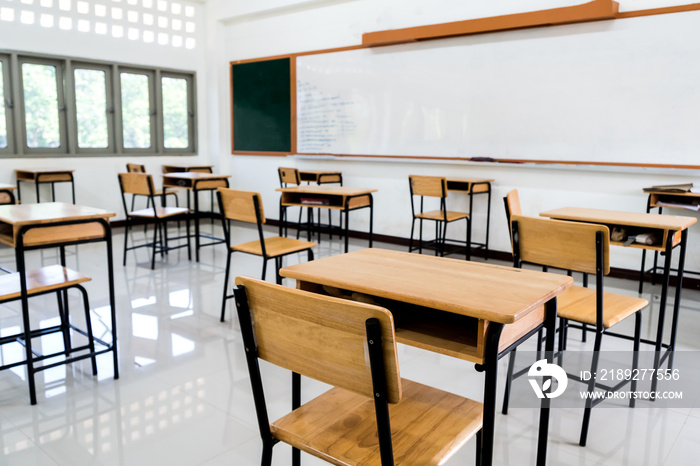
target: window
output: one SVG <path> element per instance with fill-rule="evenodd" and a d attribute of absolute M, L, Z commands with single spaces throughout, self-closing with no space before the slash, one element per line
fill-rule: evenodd
<path fill-rule="evenodd" d="M 194 95 L 195 82 L 194 74 L 168 70 L 8 52 L 0 53 L 0 156 L 115 155 L 128 153 L 149 154 L 194 154 L 196 149 L 196 103 Z"/>
<path fill-rule="evenodd" d="M 65 151 L 65 144 L 63 134 L 65 126 L 65 108 L 62 91 L 62 76 L 61 63 L 52 61 L 28 59 L 20 61 L 22 93 L 22 100 L 24 108 L 24 144 L 28 153 L 35 152 L 58 151 Z"/>
<path fill-rule="evenodd" d="M 173 75 L 163 75 L 161 79 L 164 146 L 165 151 L 178 150 L 194 150 L 192 146 L 194 121 L 192 82 L 188 77 Z"/>
<path fill-rule="evenodd" d="M 113 135 L 111 129 L 113 125 L 113 106 L 109 84 L 111 80 L 111 68 L 103 67 L 76 65 L 73 70 L 77 140 L 78 152 L 89 152 L 95 149 L 107 149 L 113 147 Z"/>
<path fill-rule="evenodd" d="M 137 149 L 149 149 L 153 147 L 154 134 L 152 120 L 155 115 L 153 108 L 152 75 L 132 72 L 122 72 L 120 78 L 122 109 L 122 133 L 124 150 Z"/>

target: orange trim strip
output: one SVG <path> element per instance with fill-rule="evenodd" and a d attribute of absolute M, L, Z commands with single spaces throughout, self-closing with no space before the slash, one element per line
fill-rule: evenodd
<path fill-rule="evenodd" d="M 366 46 L 372 46 L 402 43 L 423 40 L 507 30 L 539 26 L 544 26 L 607 19 L 614 19 L 619 7 L 619 3 L 609 0 L 594 0 L 585 4 L 567 7 L 523 13 L 484 18 L 393 30 L 365 33 L 362 37 L 362 44 Z"/>
<path fill-rule="evenodd" d="M 615 15 L 615 19 L 622 19 L 626 18 L 646 16 L 682 12 L 693 11 L 700 10 L 700 3 L 693 4 L 683 5 L 672 7 L 668 7 L 633 11 L 623 12 L 619 12 Z"/>

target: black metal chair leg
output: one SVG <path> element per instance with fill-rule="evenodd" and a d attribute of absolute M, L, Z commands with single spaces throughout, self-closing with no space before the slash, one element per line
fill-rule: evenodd
<path fill-rule="evenodd" d="M 91 356 L 92 372 L 93 376 L 97 376 L 97 366 L 95 352 L 94 338 L 92 328 L 89 302 L 87 292 L 83 287 L 78 287 L 82 295 L 83 299 L 86 326 L 86 330 L 88 341 L 88 346 Z"/>
<path fill-rule="evenodd" d="M 635 314 L 635 329 L 633 351 L 632 374 L 636 374 L 639 363 L 639 352 L 641 333 L 641 311 L 637 311 Z M 631 392 L 636 392 L 637 384 L 637 379 L 634 377 L 632 377 L 630 388 Z M 629 407 L 634 408 L 635 406 L 635 398 L 631 397 Z"/>
<path fill-rule="evenodd" d="M 151 269 L 153 270 L 155 266 L 156 248 L 159 228 L 157 222 L 154 226 L 154 231 L 152 248 Z"/>
<path fill-rule="evenodd" d="M 224 322 L 225 318 L 226 305 L 227 301 L 227 293 L 229 278 L 231 259 L 232 253 L 229 249 L 227 256 L 226 269 L 225 268 L 224 282 L 222 304 L 220 322 Z"/>
<path fill-rule="evenodd" d="M 271 466 L 272 462 L 272 450 L 273 446 L 272 442 L 267 441 L 263 441 L 263 449 L 261 462 L 261 466 Z"/>
<path fill-rule="evenodd" d="M 514 368 L 516 356 L 516 348 L 510 352 L 507 372 L 503 402 L 502 409 L 502 414 L 507 415 L 508 413 L 509 399 L 511 388 Z"/>
<path fill-rule="evenodd" d="M 598 364 L 602 335 L 602 331 L 596 331 L 596 339 L 594 345 L 594 350 L 591 365 L 591 378 L 588 384 L 588 391 L 592 394 L 595 390 L 595 383 L 596 377 L 592 374 L 596 374 Z M 589 396 L 586 400 L 579 444 L 581 446 L 586 446 L 588 429 L 589 428 L 593 397 Z"/>
<path fill-rule="evenodd" d="M 413 218 L 412 223 L 410 238 L 409 243 L 409 252 L 412 252 L 413 248 L 413 241 L 415 222 L 415 218 Z"/>

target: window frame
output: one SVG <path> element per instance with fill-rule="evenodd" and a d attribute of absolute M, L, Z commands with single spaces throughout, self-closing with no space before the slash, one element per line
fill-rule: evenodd
<path fill-rule="evenodd" d="M 118 88 L 115 94 L 119 99 L 119 114 L 116 133 L 120 143 L 120 148 L 124 154 L 138 154 L 159 153 L 157 133 L 156 135 L 157 121 L 156 100 L 155 91 L 156 71 L 138 68 L 124 67 L 120 67 L 118 73 L 116 81 Z M 146 148 L 125 148 L 123 140 L 123 118 L 122 93 L 121 78 L 122 74 L 146 75 L 148 79 L 149 101 L 149 121 L 150 147 Z"/>
<path fill-rule="evenodd" d="M 6 124 L 7 138 L 7 147 L 0 147 L 0 155 L 14 154 L 16 145 L 14 130 L 14 115 L 15 99 L 12 91 L 11 80 L 11 59 L 10 55 L 4 54 L 0 54 L 0 60 L 1 66 L 0 79 L 3 85 L 3 93 L 4 101 L 0 102 L 0 109 L 4 114 Z"/>
<path fill-rule="evenodd" d="M 159 97 L 158 107 L 161 117 L 159 120 L 159 141 L 162 141 L 162 151 L 166 154 L 191 153 L 196 151 L 194 127 L 196 127 L 196 117 L 195 104 L 196 102 L 194 88 L 194 75 L 172 72 L 162 71 L 158 77 L 159 91 L 158 95 Z M 187 89 L 187 102 L 188 146 L 183 148 L 165 148 L 165 117 L 163 103 L 163 78 L 181 79 L 185 80 Z"/>
<path fill-rule="evenodd" d="M 94 154 L 115 153 L 115 109 L 112 74 L 113 70 L 112 66 L 87 62 L 76 61 L 71 63 L 70 70 L 70 88 L 72 110 L 71 115 L 71 121 L 72 125 L 71 132 L 73 136 L 74 148 L 75 152 L 81 154 Z M 75 85 L 75 72 L 79 69 L 101 71 L 105 72 L 105 84 L 107 136 L 107 147 L 95 148 L 81 148 L 79 144 L 78 129 L 78 119 L 77 96 Z"/>
<path fill-rule="evenodd" d="M 196 71 L 160 68 L 74 57 L 74 58 L 0 49 L 0 59 L 3 65 L 0 77 L 3 81 L 6 103 L 0 103 L 0 112 L 4 108 L 7 124 L 8 146 L 0 149 L 0 158 L 85 157 L 105 157 L 130 155 L 149 156 L 191 156 L 197 154 L 198 142 L 198 129 L 196 83 Z M 22 67 L 24 63 L 56 66 L 60 144 L 58 148 L 28 148 Z M 77 106 L 74 77 L 76 69 L 92 69 L 105 71 L 108 113 L 108 148 L 78 148 Z M 123 135 L 121 97 L 121 73 L 145 74 L 149 77 L 149 96 L 151 148 L 123 148 Z M 189 144 L 187 148 L 165 148 L 162 97 L 162 77 L 186 79 L 188 96 L 188 134 Z"/>
<path fill-rule="evenodd" d="M 18 57 L 19 90 L 20 102 L 19 110 L 21 129 L 20 131 L 22 140 L 21 145 L 25 154 L 54 155 L 68 153 L 68 144 L 66 111 L 67 109 L 64 88 L 65 62 L 61 60 L 42 57 L 30 56 L 23 55 Z M 55 66 L 56 72 L 57 112 L 58 119 L 59 147 L 29 147 L 27 139 L 26 110 L 26 106 L 24 96 L 24 83 L 23 66 L 26 64 L 50 66 Z"/>

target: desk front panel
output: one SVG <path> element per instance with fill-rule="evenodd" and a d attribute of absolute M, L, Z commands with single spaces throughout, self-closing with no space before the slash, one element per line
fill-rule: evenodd
<path fill-rule="evenodd" d="M 72 173 L 75 171 L 73 170 L 16 170 L 16 179 L 19 181 L 48 182 L 73 181 Z"/>
<path fill-rule="evenodd" d="M 163 175 L 163 186 L 166 188 L 176 188 L 204 190 L 211 189 L 215 189 L 219 187 L 228 187 L 228 175 L 220 176 L 213 175 L 205 177 L 194 177 L 170 175 Z M 180 175 L 189 174 L 199 174 L 196 172 L 185 172 Z"/>
<path fill-rule="evenodd" d="M 490 183 L 494 180 L 481 180 L 459 179 L 451 179 L 447 178 L 447 187 L 448 191 L 461 192 L 475 194 L 490 191 Z"/>

